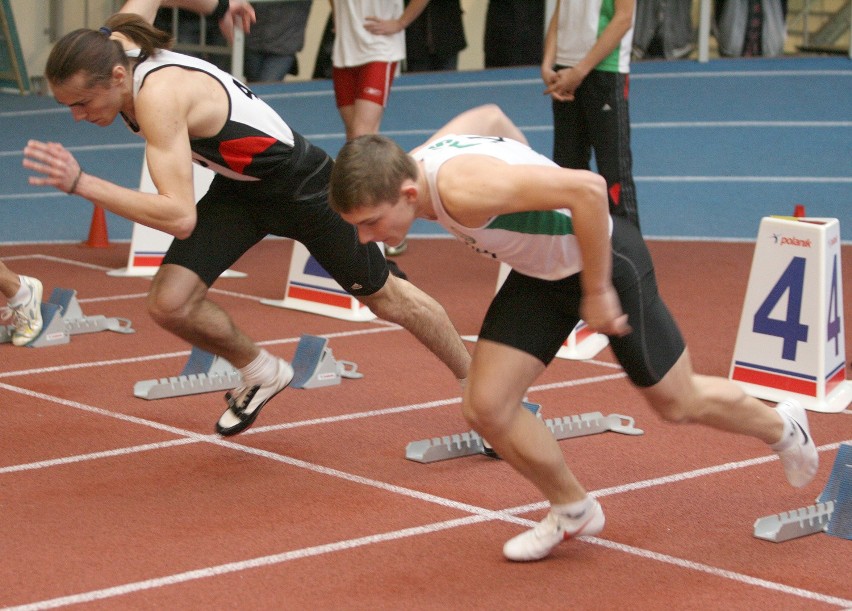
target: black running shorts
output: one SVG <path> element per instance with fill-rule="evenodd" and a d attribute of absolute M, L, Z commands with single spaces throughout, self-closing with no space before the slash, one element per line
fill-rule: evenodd
<path fill-rule="evenodd" d="M 633 331 L 626 337 L 610 337 L 612 350 L 632 382 L 639 387 L 651 387 L 661 380 L 683 353 L 685 346 L 676 323 L 659 295 L 650 254 L 638 229 L 624 217 L 613 217 L 613 282 Z M 536 357 L 546 365 L 550 363 L 580 319 L 579 310 L 581 292 L 579 274 L 555 281 L 547 281 L 523 275 L 512 270 L 487 310 L 479 337 L 514 347 Z"/>
<path fill-rule="evenodd" d="M 317 261 L 341 287 L 356 296 L 371 295 L 385 285 L 389 271 L 384 257 L 376 243 L 360 244 L 356 229 L 328 207 L 328 184 L 333 162 L 321 149 L 306 144 L 297 163 L 291 164 L 285 172 L 257 181 L 236 181 L 217 174 L 207 193 L 197 204 L 197 224 L 191 236 L 183 240 L 174 240 L 162 264 L 175 264 L 194 271 L 208 287 L 250 248 L 269 234 L 301 241 Z"/>

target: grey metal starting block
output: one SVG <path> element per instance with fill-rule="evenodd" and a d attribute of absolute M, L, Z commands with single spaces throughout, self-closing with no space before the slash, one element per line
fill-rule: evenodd
<path fill-rule="evenodd" d="M 816 504 L 757 519 L 754 524 L 754 536 L 768 541 L 781 542 L 822 532 L 839 537 L 852 540 L 852 444 L 844 443 L 839 446 L 836 458 L 826 486 L 818 498 Z"/>
<path fill-rule="evenodd" d="M 113 331 L 125 334 L 134 333 L 129 320 L 120 318 L 108 318 L 102 315 L 90 316 L 85 316 L 76 298 L 76 291 L 72 289 L 54 288 L 49 299 L 41 304 L 43 327 L 41 333 L 26 347 L 43 347 L 60 345 L 69 343 L 71 335 L 90 333 L 107 330 Z M 11 326 L 2 325 L 0 329 L 0 343 L 10 342 L 13 330 Z"/>
<path fill-rule="evenodd" d="M 292 364 L 294 371 L 294 377 L 289 385 L 295 388 L 308 389 L 333 385 L 341 383 L 341 378 L 359 379 L 364 376 L 357 371 L 357 365 L 349 361 L 336 361 L 331 350 L 327 345 L 329 339 L 305 334 L 300 339 Z"/>
<path fill-rule="evenodd" d="M 558 440 L 595 434 L 611 431 L 629 435 L 642 435 L 644 431 L 635 427 L 633 418 L 616 414 L 605 416 L 599 412 L 590 412 L 582 414 L 553 419 L 545 419 L 544 423 Z M 406 448 L 406 458 L 415 462 L 427 463 L 485 453 L 482 438 L 473 430 L 463 433 L 410 442 Z M 536 404 L 529 404 L 539 408 Z"/>
<path fill-rule="evenodd" d="M 108 318 L 102 315 L 88 316 L 84 315 L 76 298 L 76 291 L 72 289 L 54 288 L 49 301 L 59 306 L 62 313 L 62 321 L 69 335 L 75 335 L 103 331 L 107 330 L 125 334 L 135 333 L 131 326 L 131 322 L 127 319 L 112 317 Z"/>
<path fill-rule="evenodd" d="M 134 396 L 146 399 L 157 399 L 228 390 L 238 387 L 241 381 L 241 375 L 227 360 L 195 347 L 193 347 L 188 360 L 179 376 L 166 378 L 140 381 L 134 385 Z"/>
<path fill-rule="evenodd" d="M 134 396 L 146 399 L 156 399 L 230 390 L 241 385 L 242 379 L 238 370 L 226 360 L 196 347 L 193 347 L 186 365 L 178 376 L 140 381 L 134 385 Z M 357 365 L 347 361 L 335 361 L 331 349 L 327 347 L 328 339 L 304 334 L 300 339 L 292 364 L 294 376 L 289 386 L 296 388 L 316 388 L 340 383 L 341 378 L 360 378 L 364 375 L 357 372 Z"/>
<path fill-rule="evenodd" d="M 780 542 L 824 531 L 834 510 L 834 501 L 829 501 L 778 514 L 759 518 L 754 525 L 754 537 L 776 542 Z"/>

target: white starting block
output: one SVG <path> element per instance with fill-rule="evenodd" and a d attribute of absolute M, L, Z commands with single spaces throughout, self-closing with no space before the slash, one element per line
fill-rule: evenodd
<path fill-rule="evenodd" d="M 134 396 L 150 400 L 211 392 L 230 390 L 239 386 L 241 381 L 241 374 L 226 360 L 193 346 L 188 361 L 179 376 L 166 378 L 140 381 L 134 385 Z"/>
<path fill-rule="evenodd" d="M 754 522 L 754 537 L 774 542 L 781 542 L 822 532 L 838 537 L 852 540 L 852 444 L 844 443 L 839 446 L 837 455 L 827 483 L 816 504 L 770 516 L 760 518 Z"/>
<path fill-rule="evenodd" d="M 43 321 L 43 327 L 41 333 L 26 347 L 44 347 L 68 344 L 72 335 L 91 333 L 107 330 L 125 334 L 135 333 L 129 320 L 121 318 L 112 317 L 108 318 L 102 315 L 88 316 L 84 315 L 76 298 L 76 290 L 57 287 L 53 289 L 50 298 L 41 304 L 41 310 Z M 11 342 L 12 327 L 0 326 L 0 343 Z"/>
<path fill-rule="evenodd" d="M 308 389 L 340 384 L 342 378 L 358 379 L 364 376 L 357 371 L 357 365 L 349 361 L 336 361 L 331 350 L 327 345 L 329 341 L 325 338 L 305 334 L 301 336 L 292 364 L 294 371 L 294 377 L 289 386 L 296 388 Z"/>
<path fill-rule="evenodd" d="M 545 419 L 544 423 L 558 440 L 601 433 L 609 431 L 630 435 L 642 435 L 644 431 L 635 427 L 633 418 L 616 414 L 605 416 L 598 411 L 554 419 Z M 482 438 L 474 430 L 463 433 L 410 442 L 406 448 L 406 459 L 422 463 L 427 463 L 479 454 L 487 454 Z M 524 407 L 539 416 L 540 405 L 524 402 Z"/>

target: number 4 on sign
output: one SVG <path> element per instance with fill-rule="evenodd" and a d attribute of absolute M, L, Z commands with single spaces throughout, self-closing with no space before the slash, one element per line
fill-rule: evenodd
<path fill-rule="evenodd" d="M 843 335 L 842 331 L 843 327 L 840 313 L 841 307 L 841 299 L 839 295 L 839 263 L 838 256 L 836 253 L 833 258 L 832 274 L 827 315 L 827 336 L 829 343 L 833 340 L 834 344 L 834 356 L 841 355 Z"/>
<path fill-rule="evenodd" d="M 807 342 L 808 336 L 808 326 L 801 323 L 802 297 L 803 296 L 806 261 L 803 257 L 794 257 L 779 280 L 770 291 L 766 299 L 754 315 L 753 332 L 778 337 L 783 340 L 782 359 L 796 361 L 797 346 L 799 342 Z M 788 296 L 785 319 L 772 318 L 771 313 L 782 300 L 786 292 Z"/>

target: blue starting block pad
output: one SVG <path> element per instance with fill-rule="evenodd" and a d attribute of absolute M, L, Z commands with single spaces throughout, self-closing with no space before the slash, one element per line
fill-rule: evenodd
<path fill-rule="evenodd" d="M 289 386 L 294 388 L 307 389 L 339 384 L 342 378 L 358 379 L 364 376 L 357 371 L 357 365 L 353 362 L 335 360 L 326 338 L 304 334 L 300 339 L 292 364 L 294 371 L 294 377 Z"/>
<path fill-rule="evenodd" d="M 42 332 L 26 347 L 43 347 L 60 345 L 69 343 L 70 336 L 107 330 L 125 334 L 134 333 L 129 320 L 121 318 L 108 318 L 102 315 L 90 316 L 84 315 L 76 297 L 76 291 L 72 289 L 54 288 L 49 299 L 41 303 L 41 310 L 43 322 Z M 13 326 L 0 326 L 0 343 L 11 342 Z"/>

